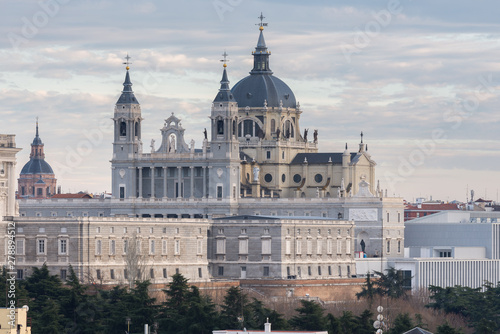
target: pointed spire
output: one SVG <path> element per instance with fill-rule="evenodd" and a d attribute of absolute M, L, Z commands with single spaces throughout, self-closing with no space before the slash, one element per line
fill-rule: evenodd
<path fill-rule="evenodd" d="M 223 71 L 222 78 L 220 82 L 221 85 L 218 93 L 214 100 L 214 102 L 229 101 L 235 101 L 231 92 L 229 85 L 230 81 L 228 80 L 227 69 L 227 62 L 229 62 L 228 58 L 227 60 L 228 55 L 225 50 L 223 54 L 222 53 L 223 59 L 219 61 L 223 62 Z"/>
<path fill-rule="evenodd" d="M 36 132 L 35 137 L 32 143 L 32 145 L 43 145 L 42 141 L 39 136 L 39 130 L 38 121 L 38 117 L 36 117 Z"/>
<path fill-rule="evenodd" d="M 255 24 L 258 25 L 260 30 L 259 37 L 255 51 L 253 52 L 254 58 L 254 67 L 250 73 L 251 74 L 273 74 L 269 67 L 269 57 L 271 53 L 267 49 L 263 33 L 264 28 L 268 24 L 263 22 L 264 17 L 262 13 L 259 17 L 261 23 Z"/>
<path fill-rule="evenodd" d="M 139 103 L 135 97 L 135 96 L 132 89 L 132 85 L 133 85 L 131 81 L 129 72 L 130 68 L 129 65 L 132 63 L 129 61 L 131 58 L 128 54 L 125 58 L 126 60 L 123 64 L 127 65 L 126 66 L 126 73 L 125 80 L 123 84 L 123 88 L 122 93 L 120 97 L 117 102 L 117 104 L 139 104 Z"/>

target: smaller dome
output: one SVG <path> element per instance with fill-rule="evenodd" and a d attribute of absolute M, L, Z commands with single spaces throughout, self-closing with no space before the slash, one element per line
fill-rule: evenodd
<path fill-rule="evenodd" d="M 20 175 L 47 174 L 54 174 L 54 173 L 51 167 L 45 160 L 41 159 L 30 159 L 24 166 L 21 171 Z"/>

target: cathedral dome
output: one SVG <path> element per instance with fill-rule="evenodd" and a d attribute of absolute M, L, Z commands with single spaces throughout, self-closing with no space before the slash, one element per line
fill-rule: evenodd
<path fill-rule="evenodd" d="M 279 107 L 281 102 L 283 107 L 296 108 L 296 99 L 290 87 L 280 79 L 270 74 L 263 74 L 252 74 L 242 79 L 233 87 L 232 92 L 234 97 L 238 103 L 239 107 L 264 107 L 264 101 L 267 101 L 267 107 Z"/>
<path fill-rule="evenodd" d="M 263 30 L 263 24 L 261 22 L 259 39 L 255 51 L 253 52 L 254 60 L 254 66 L 249 75 L 238 82 L 232 89 L 232 93 L 240 108 L 249 107 L 263 107 L 266 101 L 267 107 L 285 107 L 296 108 L 296 99 L 290 87 L 281 80 L 273 75 L 269 65 L 269 58 L 271 54 L 268 50 L 264 39 Z"/>
<path fill-rule="evenodd" d="M 20 175 L 35 174 L 54 174 L 54 173 L 51 167 L 45 160 L 41 159 L 30 159 L 24 166 L 21 171 Z"/>

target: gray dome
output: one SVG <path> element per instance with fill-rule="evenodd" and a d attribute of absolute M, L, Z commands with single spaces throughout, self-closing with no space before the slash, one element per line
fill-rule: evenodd
<path fill-rule="evenodd" d="M 20 174 L 22 175 L 35 174 L 54 174 L 54 173 L 51 167 L 45 160 L 37 158 L 33 158 L 25 164 Z"/>
<path fill-rule="evenodd" d="M 264 100 L 267 100 L 267 107 L 279 107 L 281 101 L 284 108 L 288 107 L 292 108 L 296 108 L 296 100 L 294 94 L 287 84 L 278 78 L 268 73 L 262 74 L 252 74 L 239 81 L 232 89 L 232 93 L 240 108 L 248 106 L 251 107 L 264 107 Z"/>

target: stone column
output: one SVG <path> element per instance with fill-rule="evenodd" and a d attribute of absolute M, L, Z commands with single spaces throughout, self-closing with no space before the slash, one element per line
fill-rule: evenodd
<path fill-rule="evenodd" d="M 150 167 L 151 177 L 151 198 L 155 198 L 155 177 L 154 173 L 155 171 L 155 167 L 153 166 Z"/>
<path fill-rule="evenodd" d="M 206 184 L 207 178 L 207 172 L 206 174 L 207 168 L 204 166 L 202 166 L 203 185 L 202 194 L 202 198 L 206 198 L 206 190 L 207 182 Z"/>
<path fill-rule="evenodd" d="M 182 168 L 181 166 L 177 166 L 178 174 L 178 194 L 177 198 L 182 198 Z"/>
<path fill-rule="evenodd" d="M 139 189 L 139 194 L 138 198 L 142 198 L 142 167 L 138 167 L 139 173 L 138 179 L 139 179 L 139 187 L 138 191 Z"/>
<path fill-rule="evenodd" d="M 163 169 L 163 177 L 164 175 L 163 182 L 163 189 L 164 193 L 163 194 L 163 198 L 167 198 L 167 176 L 168 168 L 164 166 Z"/>
<path fill-rule="evenodd" d="M 14 216 L 15 214 L 15 181 L 15 175 L 14 173 L 15 169 L 14 167 L 16 163 L 14 162 L 9 162 L 7 163 L 8 169 L 7 167 L 8 179 L 8 185 L 7 206 L 7 210 L 6 215 L 9 216 Z"/>
<path fill-rule="evenodd" d="M 194 198 L 194 167 L 192 166 L 190 166 L 190 198 Z"/>

